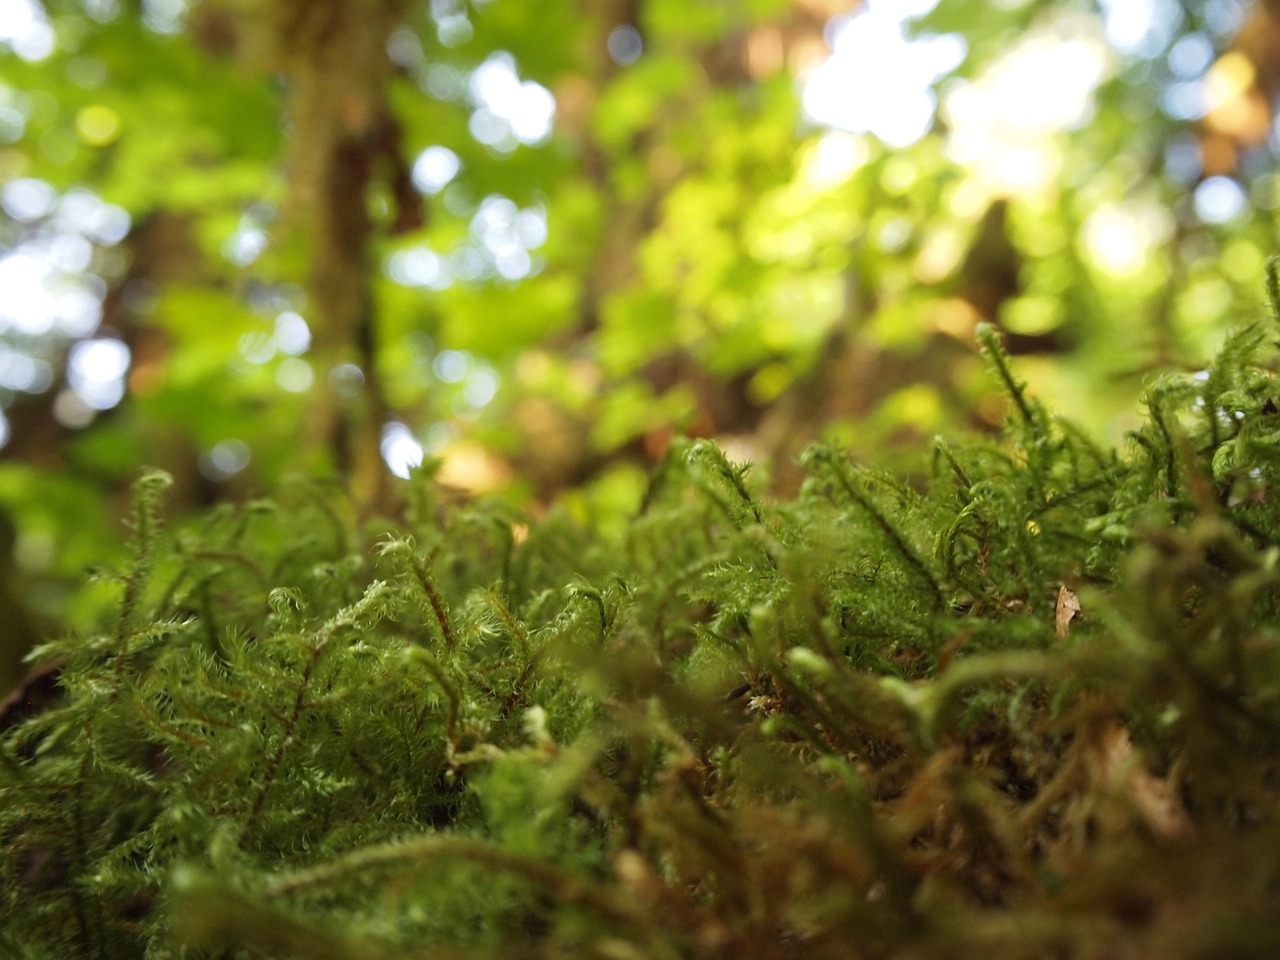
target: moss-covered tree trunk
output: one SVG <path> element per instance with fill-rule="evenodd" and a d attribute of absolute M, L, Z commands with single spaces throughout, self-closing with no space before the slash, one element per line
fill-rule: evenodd
<path fill-rule="evenodd" d="M 314 320 L 314 348 L 319 380 L 305 437 L 306 459 L 313 467 L 337 468 L 347 478 L 354 500 L 363 507 L 374 507 L 385 498 L 386 474 L 380 455 L 380 434 L 388 413 L 379 369 L 376 312 L 371 283 L 376 226 L 370 212 L 370 192 L 389 171 L 391 191 L 399 208 L 392 230 L 421 225 L 421 209 L 407 177 L 396 124 L 387 103 L 386 82 L 390 66 L 385 47 L 402 5 L 398 0 L 336 0 L 324 3 L 289 0 L 259 7 L 265 35 L 290 87 L 288 115 L 291 139 L 286 225 L 304 232 L 308 259 L 307 288 L 309 310 Z"/>

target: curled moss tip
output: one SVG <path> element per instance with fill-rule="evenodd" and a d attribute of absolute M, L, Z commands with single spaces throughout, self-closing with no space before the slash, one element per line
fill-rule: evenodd
<path fill-rule="evenodd" d="M 1016 406 L 1020 418 L 1027 426 L 1036 426 L 1037 417 L 1035 412 L 1025 396 L 1025 385 L 1016 378 L 1011 367 L 1009 355 L 1001 343 L 999 333 L 994 325 L 984 322 L 977 325 L 975 335 L 980 350 L 988 360 Z"/>
<path fill-rule="evenodd" d="M 989 322 L 980 322 L 974 329 L 975 340 L 984 353 L 1003 355 L 1004 351 L 997 328 Z"/>
<path fill-rule="evenodd" d="M 170 488 L 173 483 L 173 477 L 166 471 L 155 468 L 146 468 L 140 476 L 137 482 L 137 487 L 141 490 L 145 490 L 160 493 Z"/>

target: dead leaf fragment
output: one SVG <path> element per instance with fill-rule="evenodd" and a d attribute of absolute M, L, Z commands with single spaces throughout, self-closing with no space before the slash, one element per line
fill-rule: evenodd
<path fill-rule="evenodd" d="M 1064 586 L 1060 586 L 1055 607 L 1055 628 L 1058 637 L 1066 637 L 1068 633 L 1068 626 L 1070 622 L 1081 610 L 1081 605 L 1078 597 Z"/>
<path fill-rule="evenodd" d="M 1176 836 L 1184 832 L 1189 824 L 1175 787 L 1169 778 L 1158 777 L 1145 769 L 1134 754 L 1133 746 L 1127 729 L 1122 724 L 1115 724 L 1103 733 L 1101 746 L 1102 774 L 1105 780 L 1122 795 L 1126 796 L 1136 810 L 1154 830 L 1166 837 Z"/>

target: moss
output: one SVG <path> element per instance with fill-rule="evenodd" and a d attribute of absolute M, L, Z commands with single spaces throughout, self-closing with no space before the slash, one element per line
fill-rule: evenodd
<path fill-rule="evenodd" d="M 151 473 L 136 486 L 132 566 L 121 572 L 118 616 L 99 633 L 49 643 L 36 658 L 58 666 L 59 697 L 8 722 L 1 743 L 2 952 L 17 957 L 920 957 L 1268 957 L 1280 954 L 1276 756 L 1280 725 L 1280 516 L 1275 324 L 1244 328 L 1203 374 L 1158 379 L 1147 392 L 1147 421 L 1123 451 L 1102 451 L 1027 394 L 989 330 L 980 342 L 1010 397 L 1011 416 L 1000 441 L 937 442 L 929 487 L 919 490 L 822 446 L 805 454 L 807 480 L 796 500 L 772 503 L 711 443 L 676 446 L 619 543 L 553 515 L 536 523 L 503 507 L 439 508 L 425 479 L 406 518 L 363 531 L 330 491 L 299 485 L 273 501 L 220 509 L 174 534 L 160 529 L 164 477 Z"/>

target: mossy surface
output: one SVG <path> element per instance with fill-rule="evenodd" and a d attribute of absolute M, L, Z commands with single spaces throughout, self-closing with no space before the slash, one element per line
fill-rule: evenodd
<path fill-rule="evenodd" d="M 747 470 L 704 441 L 673 446 L 622 540 L 606 540 L 554 513 L 536 523 L 500 505 L 443 508 L 424 482 L 405 517 L 374 529 L 355 523 L 332 492 L 305 484 L 170 534 L 158 521 L 166 478 L 151 473 L 137 485 L 131 566 L 121 572 L 118 616 L 97 635 L 65 638 L 37 652 L 59 670 L 44 702 L 10 709 L 0 743 L 0 954 L 17 958 L 249 957 L 953 958 L 1280 957 L 1280 777 L 1280 389 L 1274 324 L 1236 333 L 1211 368 L 1151 384 L 1146 424 L 1122 451 L 1102 451 L 1024 392 L 988 330 L 982 345 L 1010 396 L 1011 418 L 999 441 L 937 443 L 928 489 L 917 489 L 824 447 L 810 450 L 801 495 L 779 504 L 758 495 Z"/>

